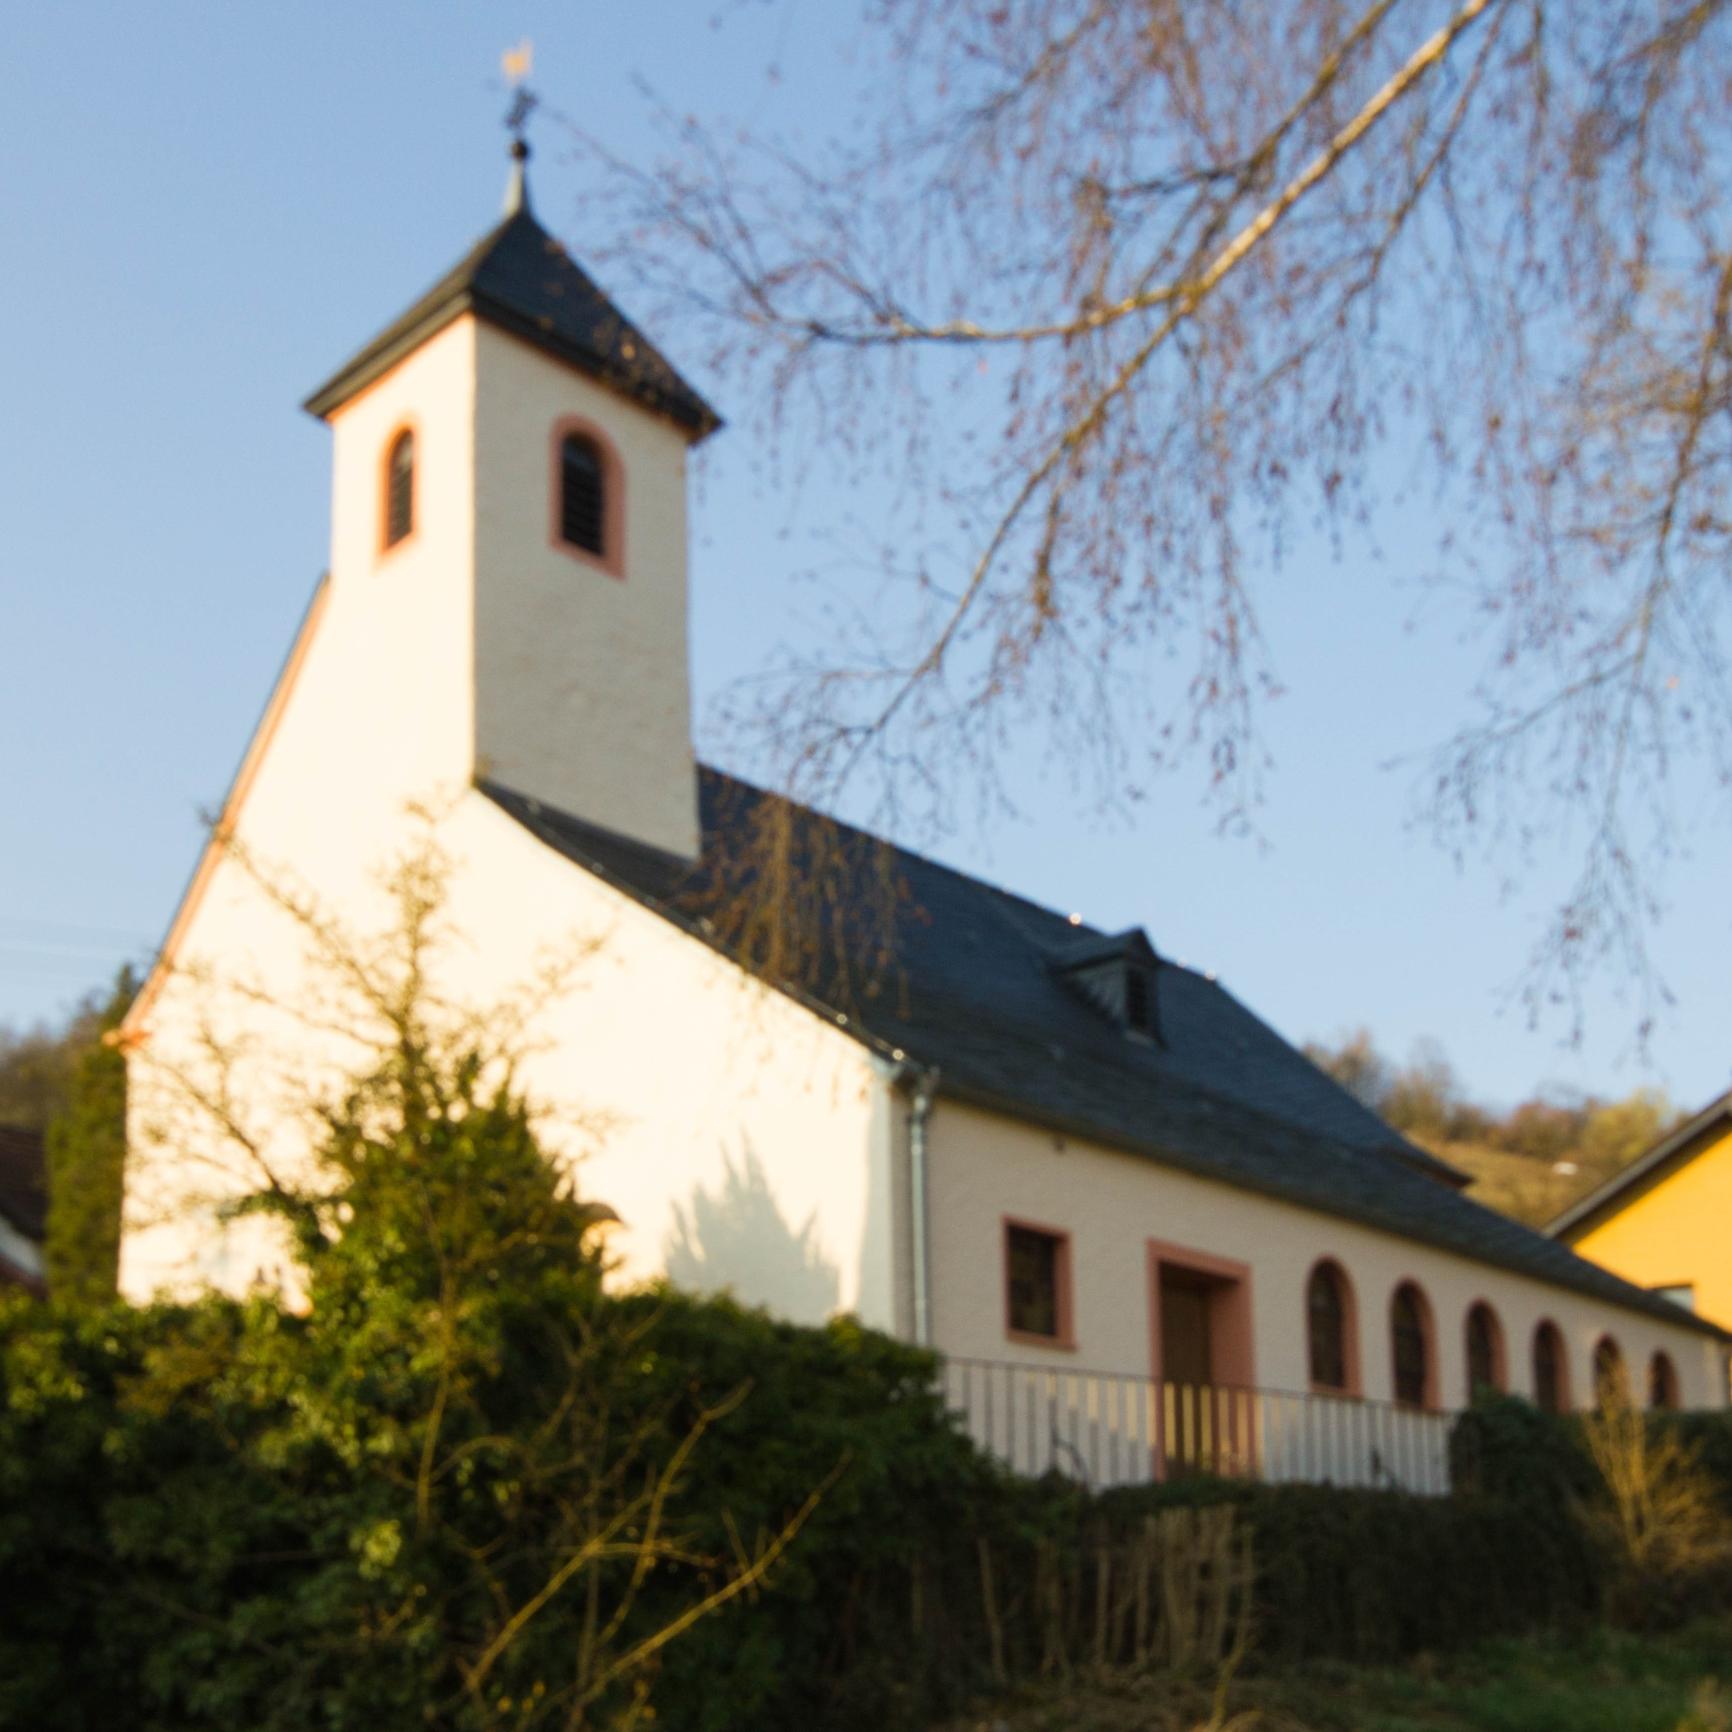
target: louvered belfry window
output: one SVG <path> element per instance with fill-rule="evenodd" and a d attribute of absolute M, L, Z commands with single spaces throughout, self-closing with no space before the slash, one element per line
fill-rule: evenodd
<path fill-rule="evenodd" d="M 567 543 L 600 557 L 606 557 L 606 476 L 602 453 L 595 441 L 579 432 L 565 435 L 561 447 L 561 536 Z"/>
<path fill-rule="evenodd" d="M 406 429 L 398 434 L 389 451 L 386 468 L 384 545 L 389 548 L 406 539 L 414 528 L 414 472 L 415 454 L 413 433 Z"/>

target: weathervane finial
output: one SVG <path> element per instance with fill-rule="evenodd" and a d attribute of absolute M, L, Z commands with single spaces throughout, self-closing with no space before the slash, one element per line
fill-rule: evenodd
<path fill-rule="evenodd" d="M 526 136 L 527 123 L 539 100 L 526 84 L 533 62 L 532 43 L 526 38 L 502 56 L 502 68 L 513 95 L 504 122 L 512 137 L 510 155 L 512 164 L 505 201 L 505 214 L 510 217 L 528 208 L 526 165 L 530 152 Z"/>

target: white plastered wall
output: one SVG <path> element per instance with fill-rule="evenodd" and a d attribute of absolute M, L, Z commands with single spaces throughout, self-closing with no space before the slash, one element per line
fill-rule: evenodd
<path fill-rule="evenodd" d="M 1461 1407 L 1466 1399 L 1465 1317 L 1476 1299 L 1490 1303 L 1502 1324 L 1510 1388 L 1531 1394 L 1531 1340 L 1541 1318 L 1554 1320 L 1567 1342 L 1571 1392 L 1580 1403 L 1591 1389 L 1591 1355 L 1602 1335 L 1613 1335 L 1642 1392 L 1650 1354 L 1663 1347 L 1678 1368 L 1685 1405 L 1722 1405 L 1726 1397 L 1719 1347 L 1701 1334 L 1475 1261 L 965 1105 L 942 1099 L 930 1122 L 929 1205 L 934 1339 L 941 1351 L 971 1358 L 1148 1376 L 1152 1363 L 1148 1248 L 1150 1240 L 1250 1265 L 1255 1383 L 1266 1389 L 1304 1392 L 1308 1387 L 1305 1285 L 1311 1269 L 1324 1255 L 1337 1259 L 1354 1284 L 1364 1396 L 1391 1400 L 1393 1375 L 1388 1319 L 1394 1289 L 1407 1278 L 1418 1282 L 1432 1307 L 1440 1402 Z M 1075 1347 L 1067 1350 L 1010 1341 L 1006 1334 L 1002 1219 L 1008 1214 L 1071 1234 Z"/>
<path fill-rule="evenodd" d="M 228 816 L 239 853 L 210 855 L 143 1006 L 131 1021 L 128 1196 L 122 1279 L 129 1294 L 284 1278 L 282 1246 L 258 1220 L 219 1224 L 218 1204 L 260 1184 L 263 1166 L 291 1181 L 303 1174 L 308 1133 L 297 1103 L 364 1057 L 334 1026 L 347 1012 L 327 968 L 309 967 L 307 930 L 273 904 L 260 880 L 305 896 L 362 939 L 389 929 L 394 913 L 378 874 L 418 843 L 408 801 L 440 811 L 437 840 L 453 863 L 444 987 L 467 1004 L 489 1004 L 525 981 L 548 949 L 592 945 L 569 994 L 546 1008 L 524 1076 L 532 1094 L 565 1111 L 548 1129 L 563 1155 L 588 1150 L 580 1184 L 624 1217 L 610 1244 L 627 1280 L 664 1269 L 811 1322 L 841 1308 L 894 1324 L 895 1109 L 877 1070 L 859 1045 L 785 998 L 753 986 L 706 947 L 547 849 L 471 786 L 476 769 L 664 848 L 690 851 L 696 822 L 686 674 L 684 440 L 671 426 L 467 316 L 439 332 L 335 415 L 331 580 Z M 622 582 L 550 548 L 552 427 L 570 413 L 601 424 L 626 465 L 626 579 Z M 416 434 L 415 532 L 395 549 L 381 548 L 382 458 L 403 425 Z M 214 1129 L 210 1106 L 225 1108 L 258 1146 L 249 1153 Z"/>
<path fill-rule="evenodd" d="M 687 640 L 685 436 L 671 424 L 484 323 L 476 327 L 476 754 L 485 774 L 600 826 L 690 858 L 697 850 L 696 785 L 692 748 Z M 576 416 L 613 444 L 623 491 L 623 575 L 616 578 L 553 540 L 550 498 L 555 428 Z"/>
<path fill-rule="evenodd" d="M 866 1051 L 804 1008 L 749 981 L 705 945 L 544 847 L 492 803 L 473 791 L 439 825 L 439 843 L 453 864 L 447 920 L 455 936 L 439 955 L 439 988 L 474 1006 L 500 1000 L 554 959 L 578 957 L 569 986 L 537 1014 L 521 1076 L 531 1098 L 545 1107 L 548 1144 L 578 1165 L 580 1190 L 623 1217 L 607 1243 L 625 1281 L 669 1271 L 685 1285 L 724 1290 L 806 1323 L 846 1309 L 883 1328 L 894 1327 L 896 1246 L 906 1232 L 897 1188 L 888 1089 Z M 270 1242 L 245 1223 L 219 1228 L 202 1187 L 215 1169 L 198 1158 L 212 1144 L 164 1064 L 198 1070 L 196 1018 L 215 1006 L 229 1044 L 268 1032 L 276 1069 L 316 1077 L 344 1064 L 342 1046 L 192 978 L 170 980 L 152 1010 L 147 1043 L 134 1060 L 135 1143 L 149 1142 L 148 1124 L 172 1122 L 176 1130 L 144 1157 L 154 1182 L 133 1196 L 142 1216 L 147 1194 L 165 1222 L 128 1233 L 122 1282 L 136 1297 L 163 1286 L 244 1285 L 275 1273 Z M 223 865 L 195 923 L 188 949 L 246 955 L 254 972 L 286 996 L 316 992 L 323 970 L 306 971 L 304 935 L 268 910 L 237 865 Z M 296 1171 L 298 1126 L 286 1120 L 271 1159 L 280 1170 Z M 267 774 L 253 797 L 261 816 L 276 800 Z M 238 1184 L 245 1163 L 227 1157 Z"/>
<path fill-rule="evenodd" d="M 477 794 L 453 827 L 453 846 L 464 861 L 452 907 L 478 987 L 525 977 L 549 945 L 594 949 L 579 963 L 572 988 L 537 1023 L 542 1045 L 523 1073 L 534 1097 L 592 1119 L 596 1142 L 582 1166 L 582 1189 L 623 1217 L 608 1241 L 626 1279 L 668 1271 L 689 1287 L 726 1288 L 797 1321 L 816 1322 L 837 1311 L 854 1311 L 878 1327 L 890 1327 L 898 1205 L 887 1140 L 875 1133 L 886 1111 L 887 1087 L 865 1050 L 815 1014 L 749 978 L 703 943 L 538 843 L 502 811 Z"/>
<path fill-rule="evenodd" d="M 403 842 L 407 799 L 456 799 L 472 777 L 473 323 L 462 319 L 430 339 L 334 418 L 331 569 L 224 812 L 223 830 L 265 881 L 314 896 L 356 931 L 380 930 L 392 917 L 375 875 Z M 304 934 L 265 898 L 238 856 L 207 851 L 158 967 L 126 1027 L 129 1040 L 144 1039 L 129 1064 L 129 1150 L 122 1286 L 139 1295 L 164 1282 L 242 1285 L 253 1270 L 281 1259 L 257 1221 L 216 1233 L 201 1202 L 257 1185 L 261 1164 L 292 1179 L 300 1149 L 280 1105 L 344 1052 L 342 1041 L 252 1001 L 304 999 Z M 390 550 L 382 546 L 383 459 L 397 432 L 406 427 L 415 435 L 414 530 Z M 193 1088 L 213 1107 L 245 1108 L 259 1149 L 243 1158 L 235 1141 L 210 1135 L 210 1111 L 192 1107 Z"/>

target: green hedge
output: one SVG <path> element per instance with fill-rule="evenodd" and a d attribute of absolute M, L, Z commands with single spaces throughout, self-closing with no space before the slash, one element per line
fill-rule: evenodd
<path fill-rule="evenodd" d="M 1548 1415 L 1518 1397 L 1488 1394 L 1458 1418 L 1451 1437 L 1451 1478 L 1459 1490 L 1553 1510 L 1566 1509 L 1592 1493 L 1597 1478 L 1583 1442 L 1582 1415 Z M 1692 1447 L 1702 1467 L 1718 1489 L 1729 1519 L 1732 1515 L 1732 1409 L 1683 1413 L 1649 1413 L 1646 1424 L 1654 1431 L 1671 1431 Z"/>
<path fill-rule="evenodd" d="M 663 1723 L 708 1732 L 745 1723 L 768 1729 L 919 1727 L 992 1685 L 980 1561 L 982 1541 L 989 1548 L 1007 1670 L 1027 1675 L 1041 1668 L 1044 1638 L 1033 1588 L 1044 1558 L 1085 1579 L 1099 1550 L 1118 1545 L 1161 1510 L 1230 1502 L 1250 1526 L 1257 1566 L 1255 1626 L 1261 1656 L 1372 1661 L 1463 1646 L 1493 1635 L 1579 1623 L 1599 1607 L 1600 1566 L 1576 1524 L 1530 1498 L 1480 1494 L 1428 1499 L 1395 1492 L 1202 1480 L 1091 1495 L 1064 1481 L 1026 1482 L 1003 1473 L 955 1434 L 932 1393 L 932 1358 L 846 1322 L 804 1330 L 725 1303 L 661 1296 L 627 1302 L 657 1308 L 655 1374 L 695 1406 L 750 1378 L 753 1395 L 722 1425 L 693 1467 L 694 1502 L 750 1536 L 768 1529 L 844 1457 L 850 1467 L 824 1502 L 769 1595 L 700 1627 L 669 1654 L 657 1692 Z M 1094 1649 L 1084 1581 L 1078 1651 Z M 721 1528 L 699 1534 L 706 1546 L 726 1541 Z"/>
<path fill-rule="evenodd" d="M 995 1684 L 994 1650 L 1011 1678 L 1052 1664 L 1038 1582 L 1069 1582 L 1072 1653 L 1095 1652 L 1089 1585 L 1099 1558 L 1173 1507 L 1230 1503 L 1254 1536 L 1256 1657 L 1382 1660 L 1585 1619 L 1599 1607 L 1604 1569 L 1567 1511 L 1583 1467 L 1569 1428 L 1510 1401 L 1476 1411 L 1457 1433 L 1454 1456 L 1465 1488 L 1452 1497 L 1198 1480 L 1093 1496 L 1067 1483 L 1014 1480 L 958 1436 L 933 1393 L 931 1357 L 845 1321 L 803 1330 L 730 1304 L 654 1293 L 612 1302 L 643 1328 L 627 1424 L 654 1416 L 670 1451 L 698 1411 L 745 1383 L 751 1391 L 695 1451 L 679 1499 L 694 1552 L 718 1555 L 777 1531 L 815 1488 L 841 1470 L 768 1589 L 699 1624 L 666 1650 L 653 1684 L 657 1725 L 691 1731 L 921 1728 Z M 391 1729 L 424 1654 L 384 1647 L 368 1678 L 317 1664 L 322 1595 L 338 1619 L 351 1600 L 332 1541 L 369 1497 L 365 1472 L 273 1454 L 277 1413 L 252 1409 L 241 1385 L 224 1397 L 224 1364 L 246 1330 L 270 1326 L 261 1312 L 212 1302 L 189 1308 L 65 1316 L 46 1307 L 0 1307 L 0 1689 L 0 1724 L 138 1730 L 265 1724 L 260 1705 L 298 1689 L 296 1726 Z M 638 1608 L 645 1629 L 690 1598 L 691 1581 L 673 1576 Z M 1720 1462 L 1732 1457 L 1732 1427 L 1714 1416 L 1686 1421 Z M 997 1644 L 984 1605 L 982 1551 L 991 1559 Z"/>
<path fill-rule="evenodd" d="M 1460 1647 L 1491 1636 L 1575 1622 L 1596 1609 L 1597 1597 L 1595 1562 L 1574 1526 L 1561 1526 L 1539 1512 L 1500 1500 L 1419 1498 L 1397 1493 L 1294 1486 L 1265 1488 L 1254 1495 L 1249 1511 L 1260 1569 L 1259 1620 L 1263 1652 L 1289 1658 L 1331 1657 L 1368 1662 Z"/>

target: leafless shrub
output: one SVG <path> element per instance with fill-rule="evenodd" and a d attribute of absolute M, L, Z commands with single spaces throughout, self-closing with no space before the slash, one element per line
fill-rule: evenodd
<path fill-rule="evenodd" d="M 1597 1495 L 1583 1502 L 1579 1513 L 1590 1531 L 1605 1545 L 1621 1568 L 1611 1607 L 1623 1620 L 1639 1622 L 1668 1615 L 1675 1600 L 1687 1593 L 1705 1574 L 1732 1565 L 1732 1539 L 1714 1481 L 1705 1468 L 1697 1448 L 1635 1407 L 1624 1375 L 1616 1374 L 1602 1381 L 1596 1409 L 1583 1420 L 1585 1445 L 1600 1482 Z"/>

